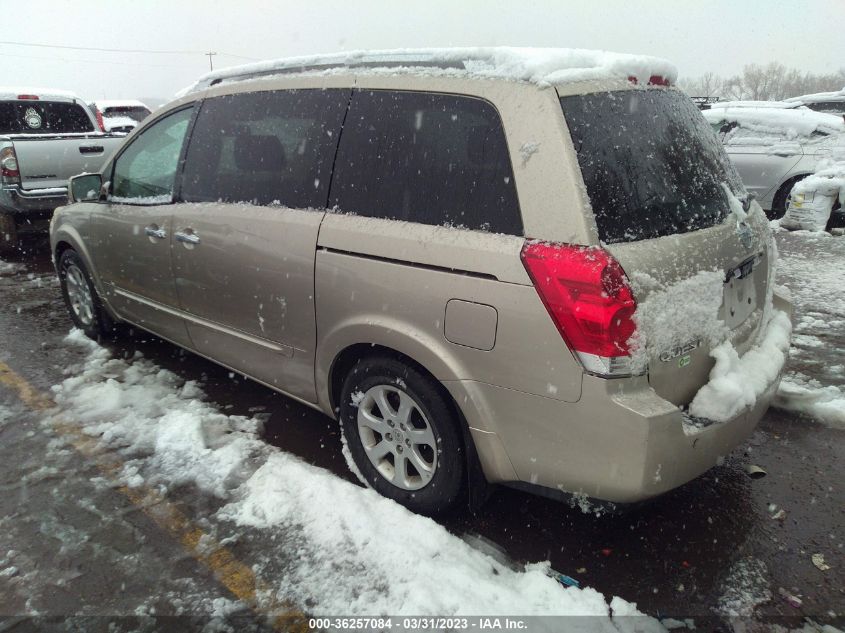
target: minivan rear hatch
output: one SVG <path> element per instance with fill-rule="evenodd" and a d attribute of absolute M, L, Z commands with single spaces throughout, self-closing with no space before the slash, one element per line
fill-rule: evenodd
<path fill-rule="evenodd" d="M 712 348 L 729 338 L 741 354 L 750 346 L 760 325 L 770 283 L 769 226 L 759 209 L 745 217 L 738 199 L 746 195 L 740 179 L 710 127 L 688 96 L 677 90 L 661 88 L 635 88 L 624 90 L 567 96 L 560 99 L 578 159 L 602 246 L 616 258 L 629 278 L 637 303 L 634 366 L 648 369 L 649 382 L 658 394 L 679 406 L 686 406 L 705 383 L 713 366 Z"/>

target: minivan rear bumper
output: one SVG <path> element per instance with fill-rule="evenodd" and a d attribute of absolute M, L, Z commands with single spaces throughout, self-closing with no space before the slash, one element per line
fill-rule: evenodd
<path fill-rule="evenodd" d="M 650 388 L 645 377 L 611 380 L 584 375 L 581 400 L 569 403 L 477 382 L 459 381 L 445 384 L 457 398 L 460 391 L 472 402 L 467 419 L 485 475 L 492 483 L 516 481 L 617 503 L 630 503 L 645 500 L 678 487 L 706 472 L 750 436 L 767 409 L 779 386 L 781 375 L 770 383 L 754 405 L 728 421 L 695 428 L 679 408 L 662 398 Z M 791 311 L 791 306 L 778 297 L 779 308 Z"/>

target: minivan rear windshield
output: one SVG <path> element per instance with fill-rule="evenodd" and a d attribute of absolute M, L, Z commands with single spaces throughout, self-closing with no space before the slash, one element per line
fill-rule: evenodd
<path fill-rule="evenodd" d="M 601 240 L 606 243 L 628 242 L 693 231 L 715 225 L 725 218 L 729 208 L 721 183 L 727 184 L 736 194 L 745 195 L 741 181 L 712 130 L 691 99 L 680 91 L 660 89 L 604 92 L 562 97 L 560 100 L 576 151 Z"/>
<path fill-rule="evenodd" d="M 39 100 L 0 101 L 0 134 L 50 134 L 94 132 L 94 126 L 85 109 L 76 103 L 43 101 Z"/>

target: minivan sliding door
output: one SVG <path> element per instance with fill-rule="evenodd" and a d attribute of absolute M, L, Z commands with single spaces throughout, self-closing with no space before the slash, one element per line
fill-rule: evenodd
<path fill-rule="evenodd" d="M 331 168 L 342 123 L 350 95 L 350 89 L 305 89 L 239 93 L 205 100 L 195 123 L 187 152 L 179 206 L 173 218 L 174 241 L 173 264 L 178 295 L 195 349 L 219 362 L 308 401 L 316 402 L 313 374 L 316 334 L 314 303 L 314 259 L 319 227 L 325 211 Z"/>

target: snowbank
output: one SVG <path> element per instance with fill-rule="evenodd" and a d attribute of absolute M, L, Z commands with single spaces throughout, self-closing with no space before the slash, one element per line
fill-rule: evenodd
<path fill-rule="evenodd" d="M 123 454 L 126 464 L 122 475 L 128 486 L 153 485 L 164 489 L 190 483 L 226 502 L 215 519 L 267 531 L 270 551 L 263 550 L 255 571 L 266 577 L 275 570 L 278 598 L 289 599 L 312 615 L 390 615 L 548 614 L 596 616 L 578 623 L 581 631 L 626 631 L 633 620 L 612 620 L 606 599 L 594 589 L 565 588 L 547 575 L 548 563 L 533 564 L 517 571 L 474 548 L 432 520 L 414 514 L 368 489 L 364 489 L 261 442 L 261 420 L 223 414 L 206 401 L 198 385 L 160 368 L 138 354 L 128 360 L 112 358 L 109 352 L 74 330 L 65 340 L 89 351 L 84 364 L 53 390 L 63 418 L 82 424 L 84 432 Z M 643 617 L 636 619 L 638 631 L 664 631 L 657 621 Z M 642 616 L 633 605 L 614 597 L 613 611 Z"/>
<path fill-rule="evenodd" d="M 449 71 L 481 78 L 489 78 L 531 82 L 543 85 L 551 85 L 576 81 L 636 77 L 639 83 L 646 84 L 651 76 L 661 76 L 674 84 L 677 78 L 677 68 L 669 62 L 660 58 L 583 49 L 505 47 L 464 47 L 460 48 L 434 48 L 379 50 L 372 51 L 360 50 L 333 54 L 292 57 L 242 65 L 211 72 L 201 77 L 195 84 L 181 92 L 179 96 L 208 87 L 214 80 L 223 80 L 244 74 L 280 72 L 312 71 L 330 67 L 356 67 L 355 72 L 369 72 L 367 67 L 388 66 L 395 72 L 400 68 L 413 69 L 418 73 L 436 74 Z"/>

